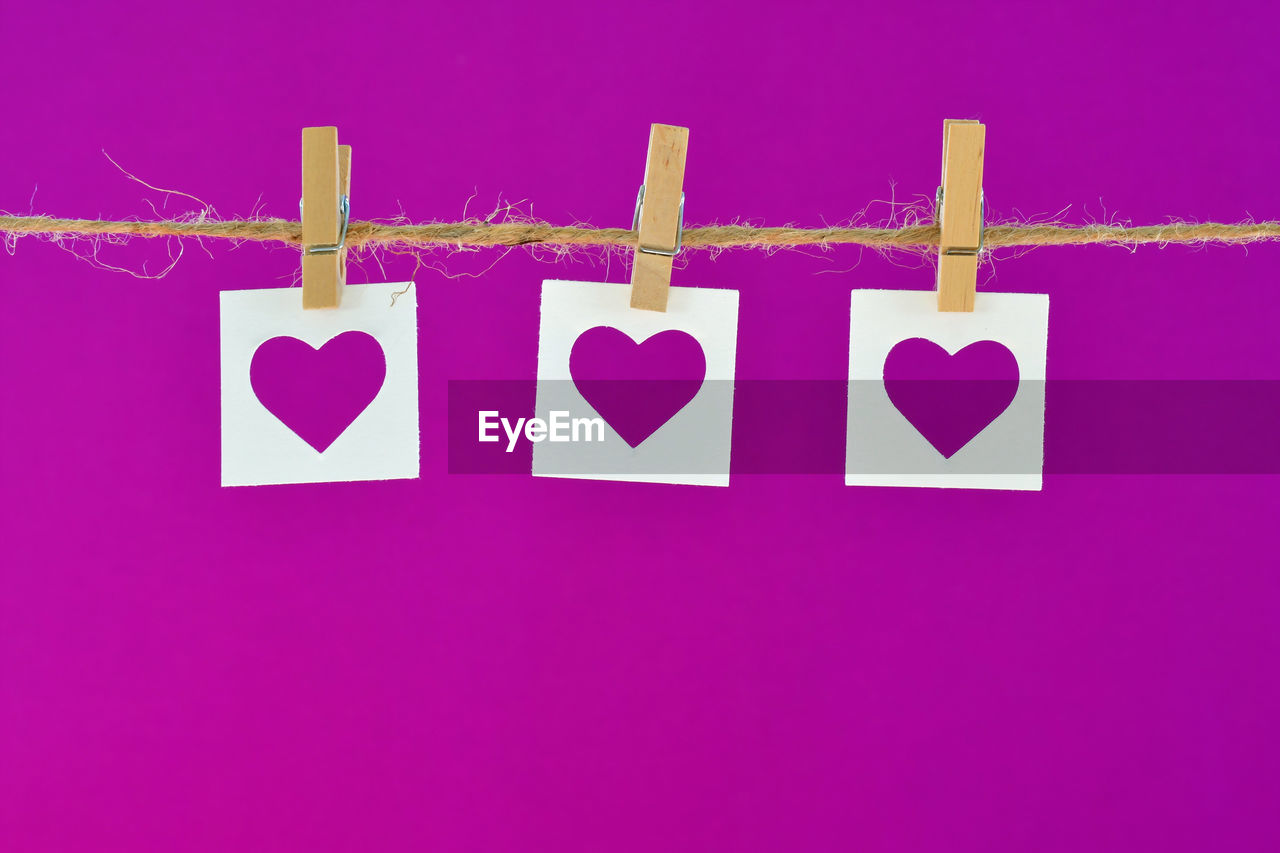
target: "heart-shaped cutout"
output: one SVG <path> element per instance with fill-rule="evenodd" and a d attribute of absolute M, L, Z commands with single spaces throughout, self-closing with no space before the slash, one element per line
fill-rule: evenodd
<path fill-rule="evenodd" d="M 575 342 L 570 353 L 570 374 L 578 391 L 603 419 L 634 449 L 673 417 L 696 396 L 705 378 L 706 366 L 705 355 L 699 342 L 685 331 L 673 330 L 659 332 L 639 343 L 614 327 L 600 326 L 585 331 Z"/>
<path fill-rule="evenodd" d="M 1006 410 L 1016 395 L 1019 382 L 1017 359 L 1005 345 L 989 340 L 973 343 L 951 354 L 934 342 L 923 338 L 912 338 L 900 342 L 891 349 L 884 364 L 884 385 L 891 402 L 923 437 L 945 458 L 950 458 L 971 441 Z"/>
<path fill-rule="evenodd" d="M 282 336 L 267 340 L 255 351 L 250 368 L 251 387 L 263 406 L 316 451 L 323 453 L 355 420 L 377 396 L 385 379 L 386 363 L 383 351 L 377 340 L 365 332 L 349 331 L 335 336 L 317 350 L 298 338 Z"/>

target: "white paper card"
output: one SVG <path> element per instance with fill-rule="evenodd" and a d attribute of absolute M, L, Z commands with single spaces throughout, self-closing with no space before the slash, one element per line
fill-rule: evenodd
<path fill-rule="evenodd" d="M 978 293 L 974 312 L 938 312 L 935 292 L 855 290 L 851 298 L 850 350 L 846 485 L 862 485 L 1031 490 L 1042 488 L 1045 376 L 1049 296 L 1036 294 Z M 886 359 L 904 341 L 923 348 L 940 347 L 934 365 L 944 376 L 951 358 L 958 364 L 983 348 L 1008 350 L 996 354 L 1016 359 L 1016 392 L 1009 386 L 1008 396 L 996 403 L 991 421 L 965 442 L 963 427 L 957 439 L 918 428 L 926 419 L 908 406 L 900 394 L 896 405 L 886 387 Z M 969 382 L 976 394 L 989 390 L 995 383 Z M 917 382 L 911 390 L 929 394 L 929 382 Z M 966 382 L 948 382 L 952 395 Z"/>
<path fill-rule="evenodd" d="M 299 288 L 224 291 L 220 295 L 221 399 L 221 483 L 228 486 L 415 478 L 419 476 L 419 433 L 416 290 L 408 283 L 344 285 L 340 308 L 304 310 Z"/>
<path fill-rule="evenodd" d="M 727 486 L 729 481 L 738 309 L 737 291 L 672 286 L 666 313 L 630 308 L 630 284 L 558 281 L 543 282 L 538 358 L 537 417 L 547 420 L 556 412 L 604 421 L 602 441 L 540 441 L 533 444 L 532 473 L 536 476 Z M 706 365 L 702 383 L 690 385 L 692 398 L 671 415 L 663 411 L 649 426 L 660 423 L 651 433 L 642 427 L 639 441 L 616 416 L 612 423 L 585 398 L 569 366 L 576 345 L 590 331 L 594 334 L 608 333 L 625 357 L 638 356 L 640 362 L 665 344 L 700 349 Z M 636 383 L 637 394 L 647 393 L 642 383 Z"/>

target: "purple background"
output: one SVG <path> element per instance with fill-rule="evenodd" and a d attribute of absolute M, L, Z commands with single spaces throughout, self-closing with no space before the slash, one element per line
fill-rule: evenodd
<path fill-rule="evenodd" d="M 217 291 L 288 284 L 299 262 L 290 248 L 192 244 L 170 277 L 154 282 L 102 271 L 30 238 L 0 259 L 4 562 L 0 590 L 0 849 L 19 851 L 637 850 L 1266 851 L 1280 846 L 1275 477 L 1050 477 L 1040 495 L 844 488 L 839 477 L 740 476 L 728 490 L 446 474 L 446 380 L 532 377 L 541 278 L 626 280 L 620 257 L 489 252 L 435 259 L 460 280 L 419 270 L 423 470 L 421 481 L 219 489 Z M 297 215 L 300 127 L 334 122 L 353 147 L 355 216 L 455 219 L 515 199 L 548 221 L 628 225 L 651 121 L 689 125 L 688 221 L 820 224 L 849 218 L 871 200 L 931 198 L 939 178 L 942 119 L 972 117 L 988 123 L 986 190 L 992 216 L 1231 220 L 1280 214 L 1275 9 L 1094 3 L 978 9 L 969 5 L 517 4 L 461 7 L 220 2 L 216 4 L 99 4 L 74 11 L 10 2 L 0 33 L 8 76 L 0 151 L 0 207 L 66 216 L 149 216 L 165 199 L 125 179 L 100 152 L 151 183 L 195 193 L 225 215 Z M 987 267 L 986 288 L 1051 293 L 1050 378 L 1277 378 L 1278 245 L 1246 248 L 1046 248 Z M 929 288 L 929 267 L 847 249 L 830 252 L 690 254 L 675 282 L 741 289 L 740 377 L 839 379 L 845 369 L 850 288 Z M 163 242 L 102 249 L 105 263 L 163 265 Z M 408 277 L 411 262 L 354 269 L 354 282 Z M 193 209 L 172 197 L 162 214 Z"/>

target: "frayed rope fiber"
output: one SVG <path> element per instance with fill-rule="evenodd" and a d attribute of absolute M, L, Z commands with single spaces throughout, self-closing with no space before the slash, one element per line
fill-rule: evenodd
<path fill-rule="evenodd" d="M 353 249 L 368 245 L 441 246 L 637 246 L 637 232 L 629 229 L 556 226 L 536 223 L 483 223 L 471 222 L 404 225 L 351 222 L 345 244 Z M 1228 224 L 1214 223 L 1176 223 L 1152 226 L 993 225 L 985 228 L 984 248 L 1101 244 L 1125 245 L 1154 244 L 1246 243 L 1280 239 L 1280 222 Z M 117 221 L 52 218 L 45 216 L 0 216 L 0 233 L 63 236 L 201 237 L 301 244 L 301 223 L 280 219 L 213 221 Z M 806 228 L 729 226 L 694 227 L 683 230 L 683 246 L 690 248 L 769 247 L 828 245 L 856 245 L 886 248 L 926 248 L 939 246 L 940 228 L 935 224 L 888 228 L 856 227 Z"/>

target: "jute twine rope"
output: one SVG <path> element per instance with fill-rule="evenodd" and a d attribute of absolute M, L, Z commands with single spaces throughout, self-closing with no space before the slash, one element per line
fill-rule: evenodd
<path fill-rule="evenodd" d="M 636 246 L 637 234 L 631 229 L 553 226 L 548 224 L 467 222 L 394 225 L 352 221 L 347 234 L 347 245 L 352 248 L 367 246 Z M 1280 239 L 1280 221 L 1253 223 L 1176 223 L 1148 226 L 991 225 L 985 229 L 985 248 L 1099 244 L 1127 245 L 1154 244 L 1246 243 Z M 212 221 L 116 221 L 54 218 L 46 216 L 0 216 L 0 232 L 16 235 L 182 237 L 222 238 L 262 242 L 301 243 L 301 223 L 279 219 Z M 857 227 L 807 228 L 728 226 L 691 227 L 683 232 L 683 246 L 690 248 L 770 247 L 856 245 L 881 248 L 937 248 L 940 234 L 937 224 L 891 228 Z"/>

